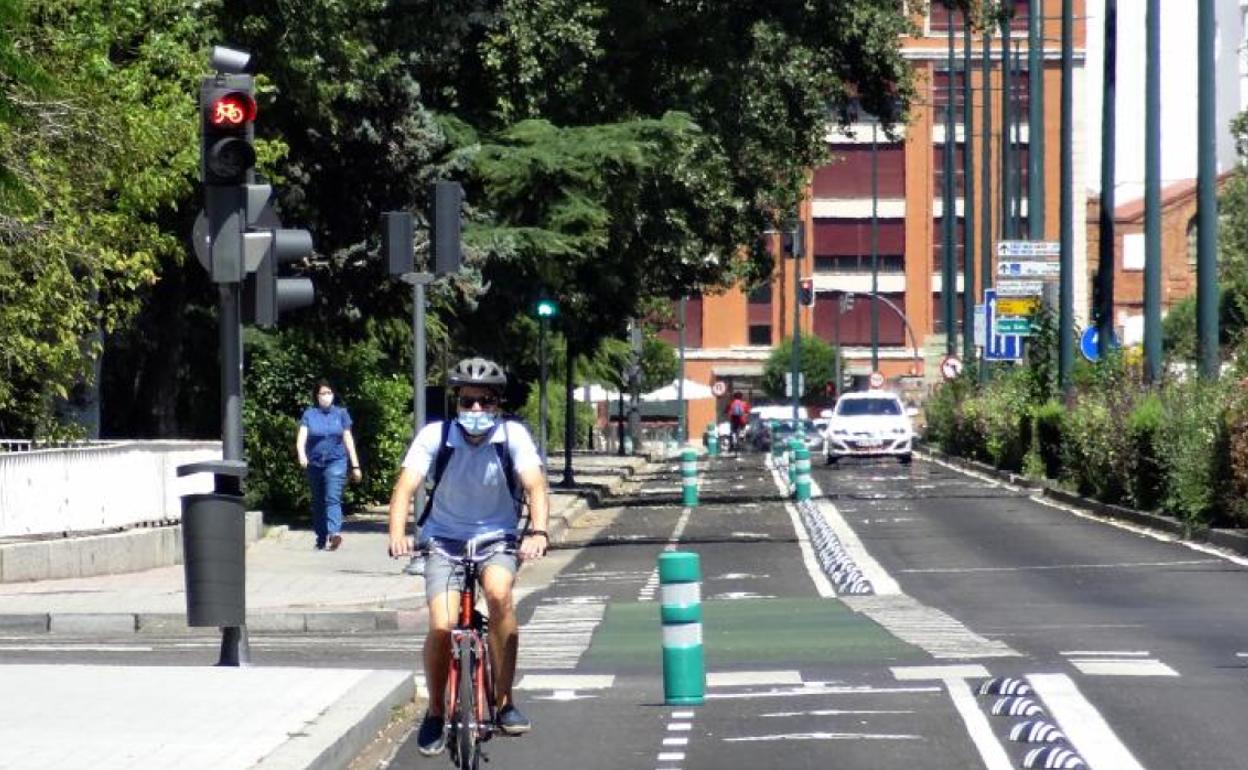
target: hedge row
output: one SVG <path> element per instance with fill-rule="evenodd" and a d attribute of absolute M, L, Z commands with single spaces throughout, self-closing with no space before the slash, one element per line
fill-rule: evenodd
<path fill-rule="evenodd" d="M 1171 516 L 1193 529 L 1248 526 L 1248 380 L 1232 375 L 1211 383 L 1194 378 L 1175 378 L 1156 386 L 1143 383 L 1139 366 L 1118 359 L 1078 369 L 1071 395 L 1064 402 L 1054 397 L 1051 388 L 1036 387 L 1037 372 L 1029 366 L 1000 371 L 981 387 L 973 370 L 937 389 L 927 403 L 927 439 L 949 453 L 989 463 L 998 468 L 1056 481 L 1062 486 L 1098 500 Z"/>

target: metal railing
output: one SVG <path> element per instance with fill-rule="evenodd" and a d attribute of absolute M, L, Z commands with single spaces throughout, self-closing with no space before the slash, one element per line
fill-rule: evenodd
<path fill-rule="evenodd" d="M 212 491 L 212 477 L 204 474 L 180 478 L 175 475 L 177 465 L 221 458 L 221 442 L 195 441 L 133 441 L 87 442 L 64 448 L 45 448 L 20 441 L 0 440 L 5 449 L 0 454 L 0 538 L 120 529 L 143 523 L 180 520 L 182 494 Z"/>

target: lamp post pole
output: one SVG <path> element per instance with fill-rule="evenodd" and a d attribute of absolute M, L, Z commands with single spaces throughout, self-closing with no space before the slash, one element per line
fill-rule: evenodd
<path fill-rule="evenodd" d="M 950 0 L 946 0 L 947 16 L 947 40 L 948 44 L 944 142 L 943 146 L 942 201 L 942 231 L 943 235 L 942 252 L 942 307 L 946 336 L 946 353 L 952 355 L 957 350 L 955 225 L 956 219 L 956 204 L 954 187 L 955 161 L 954 145 L 956 140 L 953 110 L 955 94 L 955 73 L 953 6 Z"/>
<path fill-rule="evenodd" d="M 539 454 L 545 463 L 547 455 L 548 398 L 547 390 L 548 366 L 547 346 L 548 318 L 543 314 L 539 320 L 539 351 L 540 367 L 539 390 Z"/>
<path fill-rule="evenodd" d="M 1199 370 L 1203 379 L 1212 380 L 1219 376 L 1219 338 L 1217 252 L 1217 219 L 1218 209 L 1216 183 L 1216 81 L 1215 56 L 1216 22 L 1213 0 L 1199 0 L 1198 13 L 1198 209 L 1197 242 L 1197 285 Z"/>
<path fill-rule="evenodd" d="M 983 32 L 981 66 L 981 91 L 982 95 L 981 116 L 981 237 L 980 241 L 981 257 L 981 282 L 984 289 L 990 288 L 993 282 L 992 273 L 992 194 L 991 186 L 992 130 L 991 49 L 991 25 L 986 25 Z M 990 374 L 986 358 L 980 361 L 978 371 L 980 383 L 986 383 Z M 984 352 L 987 353 L 993 330 L 985 327 Z"/>
<path fill-rule="evenodd" d="M 1101 155 L 1101 197 L 1099 217 L 1099 253 L 1097 279 L 1099 286 L 1099 303 L 1096 309 L 1098 333 L 1098 351 L 1100 360 L 1105 360 L 1111 344 L 1114 325 L 1115 224 L 1114 220 L 1116 161 L 1116 82 L 1117 47 L 1117 0 L 1105 0 L 1104 44 Z"/>
<path fill-rule="evenodd" d="M 964 130 L 963 163 L 964 188 L 963 195 L 964 206 L 963 291 L 963 360 L 968 366 L 974 355 L 976 342 L 974 334 L 975 282 L 975 218 L 974 213 L 975 193 L 973 168 L 973 90 L 971 81 L 972 63 L 972 29 L 970 15 L 963 11 L 963 112 Z"/>
<path fill-rule="evenodd" d="M 879 308 L 875 298 L 878 293 L 879 260 L 878 249 L 878 146 L 877 142 L 878 120 L 872 115 L 871 173 L 872 208 L 871 229 L 871 246 L 872 296 L 870 328 L 871 336 L 871 362 L 872 372 L 879 371 Z"/>
<path fill-rule="evenodd" d="M 1160 382 L 1162 371 L 1162 332 L 1160 312 L 1161 267 L 1161 204 L 1160 187 L 1161 171 L 1160 90 L 1160 0 L 1148 0 L 1146 8 L 1146 84 L 1145 129 L 1145 255 L 1144 298 L 1145 306 L 1144 339 L 1145 377 L 1148 382 L 1155 383 Z"/>

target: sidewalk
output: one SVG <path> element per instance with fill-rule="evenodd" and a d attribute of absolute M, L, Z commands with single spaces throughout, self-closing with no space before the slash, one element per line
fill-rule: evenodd
<path fill-rule="evenodd" d="M 411 702 L 416 692 L 413 672 L 302 668 L 239 668 L 148 666 L 0 665 L 0 770 L 133 768 L 341 770 L 385 726 L 394 708 Z M 385 513 L 376 509 L 348 519 L 342 547 L 336 552 L 315 552 L 312 533 L 277 527 L 247 549 L 247 624 L 249 632 L 342 632 L 416 628 L 423 613 L 423 579 L 402 574 L 406 562 L 388 558 Z M 123 633 L 216 633 L 216 629 L 187 629 L 183 569 L 180 564 L 124 574 L 0 584 L 0 635 L 34 634 L 112 637 Z M 625 491 L 629 479 L 649 467 L 646 458 L 575 454 L 575 488 L 552 488 L 551 540 L 560 542 L 570 523 L 605 497 Z M 552 457 L 551 484 L 562 479 L 563 459 Z"/>

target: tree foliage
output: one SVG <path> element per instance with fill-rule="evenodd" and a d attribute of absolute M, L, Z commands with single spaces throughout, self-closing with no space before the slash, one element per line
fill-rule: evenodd
<path fill-rule="evenodd" d="M 835 381 L 835 361 L 840 352 L 837 348 L 818 338 L 810 335 L 803 335 L 800 339 L 800 369 L 804 383 L 802 400 L 824 396 L 826 383 Z M 792 370 L 793 338 L 787 338 L 774 348 L 766 363 L 762 383 L 764 390 L 769 396 L 779 399 L 786 398 L 786 383 Z"/>

